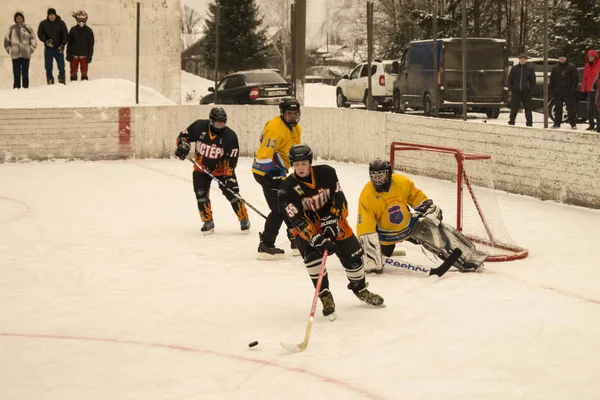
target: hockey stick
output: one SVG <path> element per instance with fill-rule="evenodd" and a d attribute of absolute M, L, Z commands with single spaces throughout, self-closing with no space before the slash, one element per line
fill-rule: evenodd
<path fill-rule="evenodd" d="M 398 268 L 409 272 L 423 276 L 429 276 L 436 275 L 439 277 L 443 276 L 456 262 L 462 254 L 461 249 L 455 249 L 441 265 L 435 268 L 428 268 L 423 266 L 411 264 L 410 262 L 402 261 L 397 261 L 390 257 L 385 257 L 382 265 L 386 266 Z"/>
<path fill-rule="evenodd" d="M 194 159 L 190 158 L 186 158 L 190 161 L 197 167 L 205 174 L 209 176 L 219 184 L 223 188 L 245 204 L 259 215 L 265 219 L 268 218 L 263 213 L 253 206 L 238 194 L 236 193 L 219 180 L 201 165 L 197 163 Z"/>
<path fill-rule="evenodd" d="M 281 342 L 281 346 L 286 350 L 290 352 L 300 352 L 306 350 L 309 341 L 315 313 L 317 304 L 318 295 L 320 292 L 324 274 L 327 256 L 328 254 L 326 250 L 325 250 L 323 255 L 323 259 L 321 265 L 316 286 L 310 313 L 308 324 L 306 330 L 304 339 L 301 343 L 297 344 L 293 344 Z"/>

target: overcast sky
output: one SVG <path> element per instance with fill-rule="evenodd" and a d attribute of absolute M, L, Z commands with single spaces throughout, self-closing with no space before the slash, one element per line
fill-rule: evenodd
<path fill-rule="evenodd" d="M 325 37 L 321 38 L 318 32 L 324 20 L 327 0 L 307 0 L 307 42 L 309 41 L 322 42 L 318 44 L 325 44 Z M 206 12 L 210 1 L 208 0 L 181 0 L 183 4 L 192 7 L 201 13 Z M 262 0 L 257 0 L 258 5 L 262 8 Z"/>

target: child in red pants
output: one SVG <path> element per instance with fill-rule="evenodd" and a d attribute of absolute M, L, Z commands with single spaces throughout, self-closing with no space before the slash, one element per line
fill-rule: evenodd
<path fill-rule="evenodd" d="M 71 81 L 76 81 L 78 77 L 78 70 L 81 69 L 81 80 L 88 80 L 88 66 L 92 61 L 94 46 L 94 35 L 92 29 L 87 26 L 88 15 L 84 10 L 80 10 L 72 14 L 78 23 L 70 29 L 68 37 L 67 52 L 67 59 L 70 63 L 70 77 Z"/>

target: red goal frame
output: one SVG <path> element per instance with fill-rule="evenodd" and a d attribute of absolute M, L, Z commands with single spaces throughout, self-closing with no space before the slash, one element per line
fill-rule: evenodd
<path fill-rule="evenodd" d="M 464 161 L 479 160 L 490 160 L 492 156 L 487 154 L 467 153 L 459 149 L 455 148 L 404 142 L 392 142 L 390 146 L 390 162 L 393 168 L 395 168 L 395 153 L 397 150 L 408 151 L 414 150 L 425 151 L 449 154 L 453 155 L 457 162 L 456 189 L 456 196 L 457 214 L 456 229 L 463 232 L 463 199 L 465 186 L 474 204 L 480 219 L 488 235 L 488 239 L 466 235 L 473 242 L 508 251 L 512 253 L 508 255 L 492 255 L 488 257 L 486 261 L 494 262 L 509 261 L 526 258 L 528 255 L 528 250 L 515 245 L 497 242 L 493 237 L 492 233 L 487 221 L 473 190 L 464 166 Z"/>

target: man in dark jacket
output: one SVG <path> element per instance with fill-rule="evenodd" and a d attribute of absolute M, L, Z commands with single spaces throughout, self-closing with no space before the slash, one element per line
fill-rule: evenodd
<path fill-rule="evenodd" d="M 572 129 L 576 129 L 576 96 L 579 80 L 578 73 L 576 67 L 568 62 L 565 51 L 561 51 L 559 57 L 559 62 L 551 70 L 549 86 L 549 93 L 553 100 L 555 113 L 555 122 L 552 128 L 560 128 L 563 114 L 563 104 L 566 104 L 568 116 L 568 121 Z"/>
<path fill-rule="evenodd" d="M 38 29 L 38 38 L 45 46 L 44 56 L 47 81 L 48 84 L 54 84 L 53 69 L 53 60 L 56 59 L 57 65 L 59 72 L 58 79 L 59 83 L 65 84 L 65 71 L 64 52 L 68 36 L 68 31 L 65 23 L 56 13 L 55 8 L 49 8 L 47 14 L 47 19 L 40 22 Z"/>
<path fill-rule="evenodd" d="M 80 10 L 72 14 L 78 23 L 70 29 L 68 37 L 67 55 L 66 59 L 70 62 L 70 77 L 71 81 L 76 81 L 79 67 L 81 68 L 81 80 L 88 80 L 88 65 L 92 62 L 92 58 L 94 49 L 94 35 L 92 29 L 86 25 L 88 16 L 84 10 Z"/>
<path fill-rule="evenodd" d="M 519 57 L 519 64 L 513 66 L 509 72 L 508 83 L 508 89 L 511 93 L 511 110 L 509 120 L 509 125 L 515 125 L 515 118 L 522 104 L 525 112 L 526 120 L 526 125 L 531 127 L 533 125 L 532 108 L 531 96 L 535 88 L 536 82 L 535 72 L 533 67 L 527 63 L 529 57 L 524 54 Z"/>

